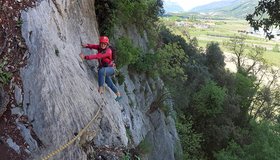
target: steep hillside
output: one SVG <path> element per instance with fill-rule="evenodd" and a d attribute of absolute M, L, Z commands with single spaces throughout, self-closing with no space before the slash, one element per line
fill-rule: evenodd
<path fill-rule="evenodd" d="M 240 18 L 244 18 L 247 14 L 252 13 L 254 9 L 258 2 L 258 0 L 223 0 L 221 1 L 215 2 L 205 5 L 197 7 L 192 9 L 191 12 L 196 12 L 207 13 L 213 15 L 230 16 Z"/>
<path fill-rule="evenodd" d="M 149 150 L 139 155 L 143 159 L 163 159 L 170 160 L 175 159 L 174 154 L 180 150 L 180 145 L 173 119 L 169 116 L 165 116 L 161 110 L 157 109 L 152 112 L 148 112 L 159 95 L 164 85 L 160 79 L 152 79 L 146 76 L 128 72 L 126 68 L 121 69 L 125 77 L 125 83 L 118 86 L 124 98 L 119 102 L 115 101 L 115 95 L 107 88 L 105 94 L 97 93 L 97 61 L 87 62 L 80 60 L 79 52 L 89 54 L 94 52 L 88 49 L 83 49 L 80 44 L 89 43 L 98 43 L 99 31 L 95 11 L 94 1 L 88 0 L 81 1 L 43 0 L 36 3 L 33 8 L 28 8 L 21 12 L 21 22 L 20 26 L 27 50 L 23 56 L 27 58 L 25 67 L 20 69 L 20 77 L 23 85 L 17 87 L 15 94 L 16 100 L 15 104 L 10 111 L 14 120 L 10 127 L 16 128 L 21 138 L 15 137 L 8 134 L 1 138 L 0 145 L 10 146 L 19 159 L 35 159 L 48 158 L 73 160 L 84 159 L 93 159 L 97 157 L 105 159 L 122 159 L 129 150 L 144 149 L 137 147 L 141 144 L 148 145 Z M 118 28 L 119 33 L 131 38 L 135 44 L 144 47 L 147 43 L 147 39 L 143 38 L 134 25 L 124 29 Z M 75 144 L 67 143 L 78 134 Z M 81 132 L 85 126 L 89 127 L 85 132 Z M 65 144 L 69 144 L 62 149 L 56 150 Z M 46 156 L 55 150 L 54 154 Z M 7 117 L 4 117 L 5 122 Z"/>

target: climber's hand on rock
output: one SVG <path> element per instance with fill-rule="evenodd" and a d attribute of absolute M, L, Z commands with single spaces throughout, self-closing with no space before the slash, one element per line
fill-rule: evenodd
<path fill-rule="evenodd" d="M 79 54 L 79 55 L 82 60 L 86 59 L 85 58 L 85 55 L 82 53 Z"/>

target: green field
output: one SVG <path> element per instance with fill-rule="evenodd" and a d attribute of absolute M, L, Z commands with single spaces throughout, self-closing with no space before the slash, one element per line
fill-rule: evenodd
<path fill-rule="evenodd" d="M 194 19 L 192 20 L 173 17 L 164 17 L 166 18 L 161 18 L 161 22 L 173 31 L 174 34 L 183 36 L 187 40 L 190 38 L 196 37 L 198 40 L 198 46 L 205 48 L 208 42 L 214 41 L 219 43 L 223 51 L 229 52 L 224 44 L 230 40 L 230 38 L 237 36 L 241 36 L 245 37 L 246 46 L 260 46 L 266 49 L 264 56 L 265 60 L 270 64 L 280 66 L 280 54 L 277 44 L 280 46 L 279 41 L 269 40 L 262 37 L 258 37 L 250 34 L 243 33 L 239 31 L 250 31 L 250 27 L 245 20 L 230 19 L 222 20 L 216 20 Z"/>

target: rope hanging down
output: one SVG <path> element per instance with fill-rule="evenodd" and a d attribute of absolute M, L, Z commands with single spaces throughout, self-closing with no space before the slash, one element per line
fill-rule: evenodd
<path fill-rule="evenodd" d="M 101 107 L 99 107 L 97 113 L 95 115 L 87 125 L 73 138 L 67 143 L 64 145 L 63 145 L 56 150 L 50 153 L 46 156 L 41 159 L 43 160 L 47 160 L 55 155 L 59 153 L 75 142 L 75 139 L 76 141 L 79 137 L 83 136 L 82 135 L 90 125 L 94 120 L 95 122 L 95 120 L 99 114 Z"/>

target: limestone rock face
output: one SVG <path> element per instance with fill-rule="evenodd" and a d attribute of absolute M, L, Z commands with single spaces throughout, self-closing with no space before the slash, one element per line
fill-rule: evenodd
<path fill-rule="evenodd" d="M 144 139 L 149 139 L 153 148 L 150 152 L 143 156 L 144 159 L 163 159 L 170 160 L 174 159 L 175 145 L 178 144 L 178 138 L 173 119 L 164 115 L 159 109 L 151 114 L 146 114 L 150 106 L 158 94 L 158 90 L 164 86 L 160 79 L 155 80 L 148 78 L 144 75 L 128 74 L 126 69 L 123 69 L 126 79 L 125 84 L 118 86 L 123 96 L 123 98 L 120 103 L 116 102 L 114 93 L 106 87 L 105 94 L 101 95 L 97 92 L 98 87 L 97 78 L 97 64 L 95 61 L 91 62 L 84 62 L 79 58 L 79 53 L 89 54 L 94 52 L 87 49 L 82 49 L 80 44 L 87 43 L 98 43 L 99 35 L 93 0 L 74 1 L 56 0 L 42 0 L 34 7 L 22 12 L 21 17 L 23 22 L 22 27 L 22 33 L 28 47 L 29 52 L 27 65 L 21 71 L 21 76 L 23 83 L 23 103 L 24 113 L 33 121 L 34 131 L 47 148 L 39 150 L 34 149 L 31 155 L 35 158 L 42 157 L 57 148 L 66 143 L 73 137 L 75 132 L 78 132 L 87 125 L 94 116 L 100 106 L 101 108 L 98 118 L 89 126 L 88 131 L 96 132 L 96 136 L 93 139 L 95 146 L 126 147 L 135 147 Z M 87 155 L 79 145 L 70 145 L 67 149 L 54 156 L 54 159 L 87 159 Z M 145 42 L 139 33 L 137 41 L 137 31 L 133 35 L 136 42 L 141 43 L 140 46 L 145 47 Z M 128 136 L 128 132 L 132 135 Z"/>

